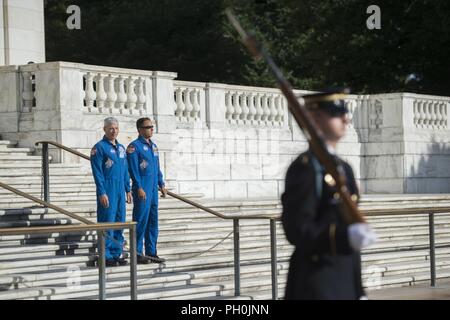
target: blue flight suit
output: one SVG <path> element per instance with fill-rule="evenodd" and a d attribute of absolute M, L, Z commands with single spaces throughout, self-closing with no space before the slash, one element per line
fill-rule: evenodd
<path fill-rule="evenodd" d="M 91 149 L 91 165 L 94 178 L 96 184 L 97 202 L 97 222 L 125 222 L 126 216 L 126 192 L 130 192 L 130 180 L 125 147 L 116 141 L 115 147 L 105 136 Z M 105 259 L 110 259 L 119 258 L 122 252 L 124 243 L 123 230 L 107 230 L 108 237 L 105 240 Z M 108 208 L 104 208 L 99 201 L 99 197 L 106 194 L 110 203 Z"/>
<path fill-rule="evenodd" d="M 137 221 L 137 251 L 138 255 L 143 255 L 143 243 L 145 237 L 145 255 L 150 256 L 155 256 L 157 252 L 156 248 L 158 233 L 158 185 L 161 189 L 164 185 L 163 177 L 160 169 L 158 148 L 151 140 L 149 142 L 140 135 L 139 138 L 130 143 L 127 149 L 127 156 L 130 175 L 132 180 L 133 208 L 133 221 Z M 141 188 L 146 192 L 146 199 L 142 200 L 138 198 L 138 189 Z"/>

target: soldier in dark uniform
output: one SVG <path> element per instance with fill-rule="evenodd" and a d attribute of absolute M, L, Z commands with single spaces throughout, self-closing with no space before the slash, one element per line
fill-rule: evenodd
<path fill-rule="evenodd" d="M 285 190 L 282 199 L 283 210 L 282 217 L 283 226 L 288 240 L 296 247 L 291 259 L 285 296 L 286 299 L 342 299 L 353 300 L 365 297 L 361 279 L 361 267 L 360 250 L 376 241 L 376 236 L 366 223 L 346 224 L 341 215 L 340 197 L 337 192 L 335 180 L 329 174 L 325 174 L 324 169 L 312 152 L 308 150 L 297 158 L 290 166 L 287 172 Z M 322 133 L 328 149 L 337 162 L 343 166 L 347 180 L 347 187 L 353 201 L 358 202 L 359 195 L 353 172 L 349 164 L 337 156 L 335 152 L 336 144 L 344 136 L 348 122 L 347 109 L 343 100 L 332 100 L 306 104 L 317 127 Z M 306 101 L 314 95 L 303 96 Z"/>

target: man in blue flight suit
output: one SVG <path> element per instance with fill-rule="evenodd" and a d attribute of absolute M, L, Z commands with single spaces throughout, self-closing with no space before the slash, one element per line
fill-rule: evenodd
<path fill-rule="evenodd" d="M 136 124 L 139 135 L 138 139 L 134 140 L 127 148 L 127 156 L 130 175 L 133 182 L 132 188 L 134 205 L 133 210 L 133 221 L 137 221 L 137 251 L 138 255 L 137 259 L 139 264 L 146 264 L 150 262 L 161 263 L 165 261 L 165 259 L 158 257 L 156 248 L 158 233 L 158 186 L 161 190 L 162 196 L 165 197 L 167 193 L 160 168 L 158 148 L 151 140 L 154 126 L 150 118 L 139 118 Z M 144 253 L 144 238 L 145 240 L 145 256 Z"/>
<path fill-rule="evenodd" d="M 97 222 L 125 222 L 126 214 L 126 202 L 131 204 L 130 179 L 128 169 L 125 147 L 118 142 L 117 138 L 119 131 L 119 127 L 117 119 L 109 117 L 104 120 L 104 128 L 105 136 L 91 149 L 91 165 L 94 178 L 96 184 L 97 202 Z M 105 243 L 106 266 L 126 265 L 128 263 L 122 255 L 124 239 L 123 234 L 123 230 L 108 230 Z"/>

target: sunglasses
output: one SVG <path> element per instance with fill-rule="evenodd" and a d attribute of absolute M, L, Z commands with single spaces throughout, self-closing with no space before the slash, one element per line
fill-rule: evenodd
<path fill-rule="evenodd" d="M 347 114 L 348 112 L 345 110 L 326 110 L 328 111 L 324 111 L 332 117 L 341 117 Z"/>
<path fill-rule="evenodd" d="M 155 127 L 152 125 L 150 126 L 143 126 L 139 128 L 146 129 L 152 129 Z"/>

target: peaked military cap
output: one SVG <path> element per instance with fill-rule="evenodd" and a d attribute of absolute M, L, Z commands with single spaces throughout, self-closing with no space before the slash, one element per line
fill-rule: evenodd
<path fill-rule="evenodd" d="M 320 109 L 328 113 L 333 116 L 340 116 L 345 114 L 349 111 L 345 104 L 344 97 L 351 91 L 347 88 L 329 88 L 320 92 L 301 96 L 305 101 L 306 108 L 312 110 L 316 109 Z"/>

